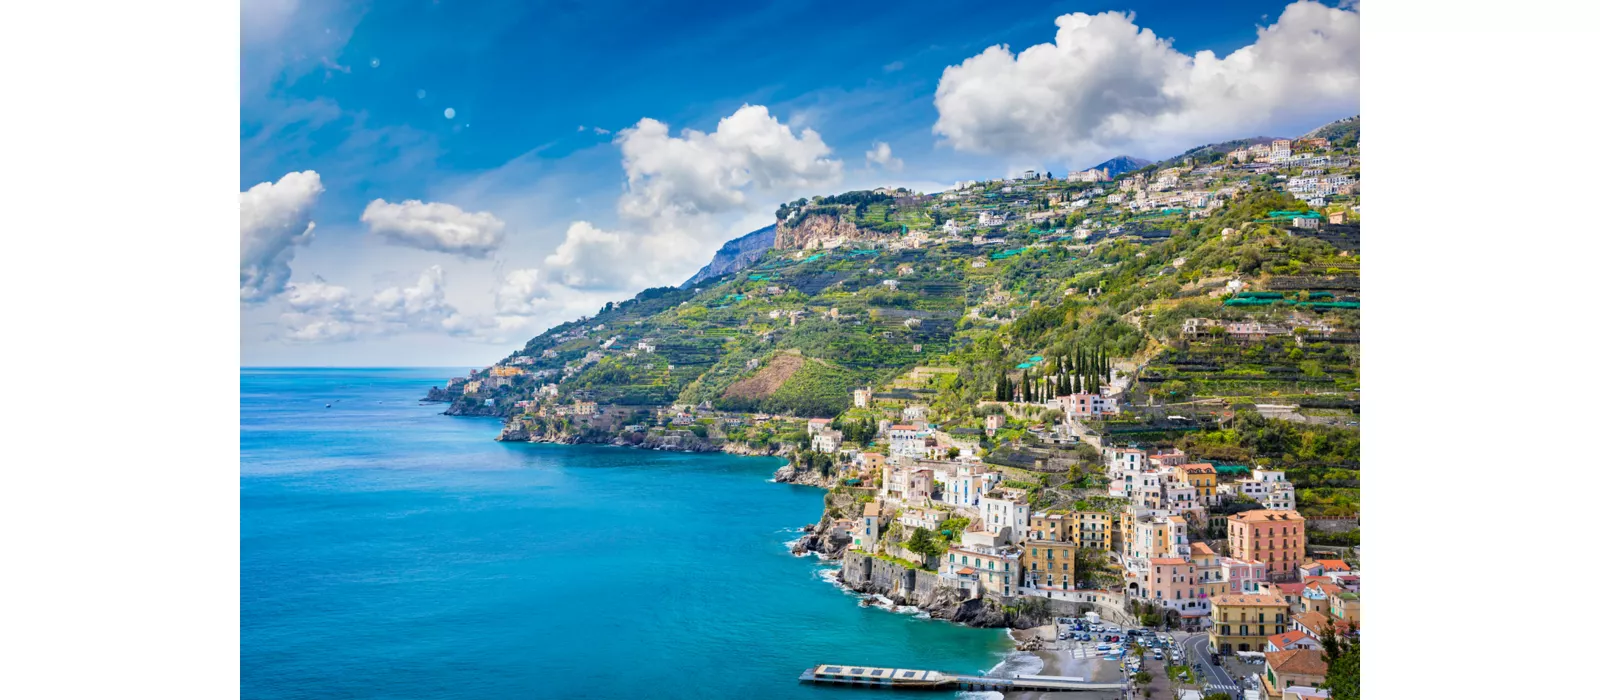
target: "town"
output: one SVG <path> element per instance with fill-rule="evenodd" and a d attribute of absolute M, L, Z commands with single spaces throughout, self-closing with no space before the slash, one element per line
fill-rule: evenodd
<path fill-rule="evenodd" d="M 1250 139 L 1203 147 L 1158 165 L 1117 162 L 1060 177 L 1032 171 L 928 195 L 884 189 L 800 200 L 780 206 L 766 251 L 678 288 L 659 288 L 548 331 L 506 360 L 429 392 L 453 414 L 502 416 L 501 440 L 584 443 L 786 457 L 774 480 L 826 489 L 821 517 L 793 549 L 839 563 L 838 582 L 855 591 L 967 624 L 1027 629 L 1034 648 L 1106 665 L 1134 687 L 1183 696 L 1328 697 L 1329 659 L 1359 640 L 1359 120 L 1352 117 L 1300 139 Z"/>

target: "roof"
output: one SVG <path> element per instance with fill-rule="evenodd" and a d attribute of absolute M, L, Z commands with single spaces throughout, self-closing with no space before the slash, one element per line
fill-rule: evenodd
<path fill-rule="evenodd" d="M 1214 555 L 1215 553 L 1209 546 L 1202 542 L 1197 542 L 1191 545 L 1191 550 L 1194 554 L 1201 555 Z"/>
<path fill-rule="evenodd" d="M 964 567 L 957 571 L 958 574 L 965 575 L 971 575 L 977 572 L 971 567 Z"/>
<path fill-rule="evenodd" d="M 1312 640 L 1310 636 L 1298 630 L 1290 630 L 1290 631 L 1268 637 L 1268 641 L 1280 649 L 1288 649 L 1291 644 Z"/>
<path fill-rule="evenodd" d="M 879 502 L 875 500 L 866 505 L 864 511 L 864 515 L 870 517 L 877 517 L 880 512 Z"/>
<path fill-rule="evenodd" d="M 1277 583 L 1275 585 L 1278 590 L 1286 594 L 1299 594 L 1306 586 L 1306 584 L 1300 583 Z"/>
<path fill-rule="evenodd" d="M 1211 598 L 1213 607 L 1226 605 L 1241 606 L 1288 606 L 1288 602 L 1281 596 L 1272 594 L 1227 594 Z"/>
<path fill-rule="evenodd" d="M 893 424 L 890 429 L 893 430 L 916 430 L 915 426 L 910 425 L 906 424 Z"/>
<path fill-rule="evenodd" d="M 1279 521 L 1300 522 L 1304 519 L 1294 510 L 1287 511 L 1261 509 L 1234 514 L 1231 519 L 1246 522 L 1275 522 Z"/>
<path fill-rule="evenodd" d="M 1317 676 L 1325 676 L 1327 671 L 1327 664 L 1322 659 L 1322 652 L 1317 650 L 1301 649 L 1284 651 L 1269 652 L 1265 655 L 1267 663 L 1271 668 L 1280 674 L 1293 674 Z"/>
<path fill-rule="evenodd" d="M 1216 473 L 1215 467 L 1208 463 L 1198 463 L 1194 464 L 1188 464 L 1180 465 L 1179 468 L 1189 473 Z"/>
<path fill-rule="evenodd" d="M 1293 617 L 1293 621 L 1311 630 L 1320 632 L 1326 626 L 1329 619 L 1326 615 L 1314 611 L 1300 614 Z"/>
<path fill-rule="evenodd" d="M 1314 561 L 1323 566 L 1326 571 L 1349 571 L 1351 570 L 1348 564 L 1341 560 L 1324 560 L 1320 559 Z"/>

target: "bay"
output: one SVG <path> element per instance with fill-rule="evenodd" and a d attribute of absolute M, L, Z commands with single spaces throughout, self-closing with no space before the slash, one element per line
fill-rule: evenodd
<path fill-rule="evenodd" d="M 464 371 L 446 368 L 240 370 L 240 636 L 242 698 L 798 698 L 902 695 L 803 686 L 795 679 L 807 665 L 837 662 L 981 673 L 1001 662 L 1010 645 L 1002 631 L 973 629 L 868 607 L 826 581 L 827 564 L 790 555 L 786 544 L 820 513 L 820 490 L 769 481 L 780 459 L 671 453 L 621 448 L 497 443 L 495 419 L 444 418 L 441 405 L 418 404 L 426 389 Z"/>

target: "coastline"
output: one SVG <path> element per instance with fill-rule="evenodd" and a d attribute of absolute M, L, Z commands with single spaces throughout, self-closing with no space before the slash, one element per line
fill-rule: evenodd
<path fill-rule="evenodd" d="M 815 470 L 798 468 L 791 460 L 776 470 L 767 482 L 809 486 L 824 490 L 820 520 L 800 527 L 797 538 L 783 543 L 794 557 L 816 556 L 820 561 L 840 564 L 823 570 L 817 575 L 832 586 L 866 604 L 899 614 L 910 614 L 922 620 L 938 620 L 975 629 L 1004 629 L 1011 647 L 988 673 L 1062 675 L 1049 669 L 1073 666 L 1068 662 L 1085 660 L 1062 659 L 1021 648 L 1024 642 L 1042 634 L 1043 626 L 1015 627 L 1011 625 L 1036 621 L 1014 619 L 982 599 L 957 601 L 941 595 L 925 601 L 907 599 L 897 591 L 876 590 L 870 582 L 857 583 L 847 580 L 843 574 L 843 563 L 849 542 L 828 537 L 830 526 L 827 478 Z M 718 452 L 735 456 L 788 458 L 795 452 L 795 446 L 781 443 L 762 450 L 750 448 L 744 443 L 695 440 L 687 444 L 667 444 L 650 436 L 636 442 L 611 434 L 589 435 L 558 434 L 534 436 L 513 428 L 508 422 L 495 440 L 501 442 L 604 446 L 668 452 L 701 453 Z M 1035 698 L 1052 697 L 1058 694 L 1012 693 L 1005 698 Z M 962 697 L 1002 697 L 1001 692 L 962 693 Z M 470 415 L 443 413 L 452 417 L 477 417 Z"/>

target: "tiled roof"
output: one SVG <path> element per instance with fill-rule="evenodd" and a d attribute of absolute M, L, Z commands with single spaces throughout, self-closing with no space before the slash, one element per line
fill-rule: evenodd
<path fill-rule="evenodd" d="M 1266 663 L 1279 674 L 1290 674 L 1320 676 L 1325 676 L 1327 669 L 1327 665 L 1322 659 L 1322 652 L 1317 650 L 1301 649 L 1266 653 Z"/>

